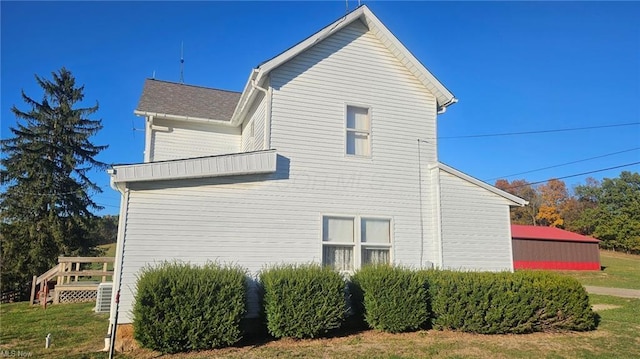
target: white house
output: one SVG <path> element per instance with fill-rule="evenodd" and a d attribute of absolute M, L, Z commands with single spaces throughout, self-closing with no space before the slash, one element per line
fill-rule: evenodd
<path fill-rule="evenodd" d="M 419 268 L 430 267 L 500 271 L 513 269 L 509 207 L 526 205 L 525 201 L 438 162 L 436 135 L 436 117 L 457 100 L 393 35 L 365 5 L 360 7 L 253 70 L 242 93 L 147 79 L 136 113 L 146 118 L 145 163 L 115 166 L 110 170 L 112 186 L 122 193 L 114 286 L 120 289 L 119 323 L 130 323 L 137 275 L 145 264 L 175 259 L 197 263 L 212 261 L 237 263 L 254 274 L 269 264 L 318 262 L 341 271 L 352 271 L 369 262 L 385 262 Z M 256 315 L 258 306 L 253 301 L 249 315 Z M 112 304 L 111 321 L 116 315 Z"/>

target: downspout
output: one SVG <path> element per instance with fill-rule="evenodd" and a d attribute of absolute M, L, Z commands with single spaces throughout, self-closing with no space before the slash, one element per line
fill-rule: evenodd
<path fill-rule="evenodd" d="M 145 135 L 145 139 L 144 162 L 146 163 L 151 162 L 151 147 L 152 133 L 153 121 L 154 117 L 152 116 L 147 116 L 149 117 L 146 117 Z"/>
<path fill-rule="evenodd" d="M 115 183 L 115 176 L 116 170 L 112 168 L 107 171 L 111 175 L 110 186 L 115 190 L 121 193 L 121 198 L 117 238 L 116 254 L 113 278 L 114 285 L 112 293 L 109 322 L 110 322 L 107 335 L 109 338 L 109 347 L 107 348 L 109 352 L 109 358 L 113 358 L 115 347 L 118 314 L 119 308 L 119 301 L 122 279 L 122 271 L 125 242 L 125 232 L 127 220 L 128 206 L 130 191 L 127 187 L 125 182 Z"/>
<path fill-rule="evenodd" d="M 419 196 L 419 204 L 420 226 L 420 261 L 419 263 L 421 270 L 423 266 L 424 248 L 424 225 L 423 202 L 423 192 L 422 188 L 423 186 L 422 179 L 421 154 L 421 150 L 420 139 L 417 140 L 418 146 L 418 168 L 419 174 L 418 172 Z"/>
<path fill-rule="evenodd" d="M 251 80 L 251 85 L 253 88 L 262 92 L 265 94 L 265 99 L 266 103 L 265 114 L 264 130 L 263 149 L 270 149 L 271 145 L 271 115 L 272 89 L 270 86 L 266 89 L 258 86 L 255 80 Z"/>
<path fill-rule="evenodd" d="M 436 170 L 435 174 L 436 190 L 436 224 L 438 237 L 440 248 L 439 247 L 440 264 L 440 268 L 444 270 L 444 261 L 443 244 L 442 221 L 442 208 L 441 191 L 440 168 L 436 166 L 434 169 Z"/>
<path fill-rule="evenodd" d="M 509 247 L 510 261 L 511 265 L 510 272 L 514 272 L 515 268 L 514 264 L 513 251 L 513 240 L 510 222 L 511 224 L 510 211 L 511 206 L 507 206 L 507 223 L 509 223 L 508 228 L 508 239 Z"/>

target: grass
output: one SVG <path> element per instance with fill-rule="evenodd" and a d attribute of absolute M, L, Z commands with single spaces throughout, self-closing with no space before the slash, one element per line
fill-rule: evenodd
<path fill-rule="evenodd" d="M 220 358 L 344 358 L 516 358 L 640 358 L 640 299 L 627 299 L 593 295 L 592 304 L 607 305 L 615 308 L 598 311 L 601 317 L 600 327 L 593 332 L 539 333 L 523 335 L 481 335 L 461 333 L 449 331 L 423 331 L 399 334 L 389 334 L 371 330 L 335 338 L 307 340 L 294 340 L 286 339 L 261 343 L 252 343 L 237 347 L 202 352 L 163 356 L 170 359 Z M 126 358 L 157 358 L 160 353 L 139 349 L 127 354 Z"/>
<path fill-rule="evenodd" d="M 115 257 L 116 249 L 116 243 L 109 243 L 111 244 L 99 245 L 98 248 L 105 250 L 103 257 Z"/>
<path fill-rule="evenodd" d="M 65 304 L 49 305 L 45 310 L 40 306 L 30 306 L 25 302 L 0 305 L 1 330 L 0 337 L 0 356 L 10 356 L 11 350 L 24 356 L 29 355 L 32 357 L 67 358 L 105 358 L 105 354 L 96 352 L 104 347 L 104 338 L 108 328 L 108 314 L 99 314 L 92 312 L 96 303 Z M 45 338 L 49 332 L 52 337 L 52 344 L 49 349 L 45 349 Z"/>
<path fill-rule="evenodd" d="M 565 271 L 560 273 L 571 276 L 577 279 L 584 285 L 634 289 L 640 289 L 640 256 L 609 251 L 600 250 L 601 260 L 601 265 L 605 269 L 600 271 Z"/>
<path fill-rule="evenodd" d="M 168 359 L 197 358 L 311 358 L 319 357 L 336 358 L 348 357 L 357 358 L 565 358 L 640 358 L 640 299 L 629 299 L 592 295 L 591 302 L 601 307 L 607 305 L 610 309 L 600 310 L 601 322 L 599 328 L 593 332 L 541 333 L 522 335 L 478 335 L 445 331 L 423 331 L 393 335 L 370 330 L 334 338 L 310 340 L 283 340 L 249 343 L 236 347 L 202 352 L 163 356 Z M 106 353 L 96 352 L 101 349 L 108 324 L 107 315 L 93 313 L 93 303 L 77 304 L 65 304 L 50 306 L 45 310 L 40 307 L 29 307 L 26 303 L 2 304 L 0 311 L 2 322 L 0 340 L 0 356 L 11 351 L 30 353 L 32 357 L 65 358 L 106 358 Z M 160 354 L 143 348 L 116 356 L 120 358 L 157 358 Z M 44 349 L 44 339 L 47 333 L 52 333 L 53 344 L 50 349 Z"/>

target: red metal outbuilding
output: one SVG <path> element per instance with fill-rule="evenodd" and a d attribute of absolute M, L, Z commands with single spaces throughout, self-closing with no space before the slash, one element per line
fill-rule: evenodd
<path fill-rule="evenodd" d="M 511 227 L 514 269 L 541 269 L 564 270 L 600 270 L 599 240 L 568 231 L 552 227 L 520 225 L 512 225 Z"/>

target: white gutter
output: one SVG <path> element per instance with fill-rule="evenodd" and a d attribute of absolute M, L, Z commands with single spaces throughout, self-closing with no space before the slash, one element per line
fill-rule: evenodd
<path fill-rule="evenodd" d="M 240 99 L 233 113 L 230 123 L 232 126 L 236 126 L 240 125 L 240 121 L 243 117 L 247 110 L 247 104 L 251 101 L 254 96 L 255 92 L 255 88 L 253 86 L 257 73 L 261 70 L 253 69 L 243 91 Z"/>
<path fill-rule="evenodd" d="M 270 141 L 271 137 L 271 111 L 272 113 L 271 107 L 272 97 L 273 91 L 272 93 L 272 88 L 270 85 L 267 89 L 257 86 L 255 79 L 251 83 L 253 89 L 259 90 L 265 94 L 266 107 L 265 112 L 264 136 L 263 143 L 263 149 L 270 149 L 271 145 Z"/>
<path fill-rule="evenodd" d="M 127 219 L 129 196 L 129 190 L 124 182 L 121 185 L 113 184 L 113 169 L 108 171 L 112 178 L 112 188 L 117 189 L 121 194 L 120 213 L 119 218 L 117 238 L 116 254 L 113 277 L 113 287 L 109 320 L 109 326 L 107 334 L 109 338 L 109 358 L 113 357 L 116 341 L 116 335 L 118 322 L 119 300 L 122 281 L 122 269 L 124 256 L 125 238 L 125 230 Z"/>
<path fill-rule="evenodd" d="M 151 112 L 135 110 L 134 113 L 135 115 L 149 117 L 158 117 L 167 119 L 172 120 L 195 122 L 215 124 L 231 127 L 235 127 L 236 126 L 230 122 L 232 121 L 224 121 L 198 117 L 167 114 L 163 113 Z"/>
<path fill-rule="evenodd" d="M 126 187 L 126 183 L 122 182 L 116 182 L 115 179 L 116 175 L 115 177 L 116 172 L 115 169 L 111 168 L 107 170 L 107 172 L 110 176 L 110 187 L 114 190 L 119 192 L 123 194 L 127 191 Z"/>
<path fill-rule="evenodd" d="M 450 101 L 443 105 L 438 108 L 437 112 L 438 116 L 440 114 L 444 114 L 446 111 L 448 106 L 449 106 L 458 102 L 458 99 L 456 98 L 452 98 Z"/>
<path fill-rule="evenodd" d="M 146 117 L 145 126 L 145 143 L 144 158 L 144 162 L 150 162 L 151 160 L 151 146 L 152 134 L 153 120 L 153 116 L 148 116 Z"/>

